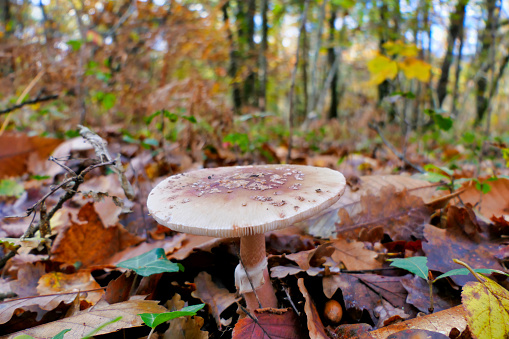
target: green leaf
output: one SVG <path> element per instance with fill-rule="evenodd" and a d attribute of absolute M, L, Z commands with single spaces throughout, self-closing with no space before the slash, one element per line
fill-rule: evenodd
<path fill-rule="evenodd" d="M 144 117 L 143 119 L 146 125 L 149 125 L 155 117 L 160 115 L 161 113 L 161 111 L 157 111 L 153 113 L 147 117 Z"/>
<path fill-rule="evenodd" d="M 101 99 L 101 104 L 104 109 L 107 110 L 111 109 L 115 104 L 116 100 L 116 95 L 112 93 L 106 93 Z"/>
<path fill-rule="evenodd" d="M 100 325 L 96 328 L 92 330 L 83 337 L 81 338 L 84 339 L 88 339 L 90 338 L 104 328 L 113 323 L 117 322 L 122 319 L 122 316 L 119 316 L 115 318 Z"/>
<path fill-rule="evenodd" d="M 170 120 L 170 122 L 175 122 L 177 121 L 179 116 L 177 114 L 169 112 L 170 111 L 164 110 L 163 111 L 164 116 Z"/>
<path fill-rule="evenodd" d="M 450 178 L 444 175 L 438 173 L 432 172 L 427 172 L 423 177 L 424 180 L 434 183 L 444 181 L 448 182 L 450 179 Z"/>
<path fill-rule="evenodd" d="M 145 324 L 150 327 L 154 328 L 163 323 L 169 320 L 184 316 L 192 316 L 196 315 L 196 312 L 203 308 L 206 304 L 199 304 L 197 305 L 189 306 L 185 307 L 178 311 L 168 312 L 156 314 L 148 313 L 139 314 Z"/>
<path fill-rule="evenodd" d="M 14 180 L 7 179 L 3 179 L 1 180 L 0 181 L 0 196 L 8 196 L 17 197 L 21 196 L 24 192 L 25 191 L 23 185 L 22 185 L 18 183 Z"/>
<path fill-rule="evenodd" d="M 466 275 L 470 274 L 470 271 L 466 268 L 461 268 L 459 269 L 454 269 L 447 272 L 435 278 L 434 281 L 447 277 L 455 275 Z M 479 273 L 486 274 L 497 273 L 509 276 L 509 274 L 499 270 L 493 269 L 474 269 L 474 272 Z"/>
<path fill-rule="evenodd" d="M 428 279 L 427 257 L 421 256 L 411 257 L 402 259 L 402 258 L 391 259 L 392 262 L 390 266 L 397 267 L 408 271 L 426 280 Z"/>
<path fill-rule="evenodd" d="M 193 116 L 181 116 L 181 118 L 186 120 L 192 123 L 197 123 L 197 121 L 195 117 Z"/>
<path fill-rule="evenodd" d="M 134 270 L 138 274 L 142 276 L 148 276 L 159 273 L 170 272 L 184 271 L 184 267 L 180 264 L 174 263 L 168 260 L 165 254 L 164 249 L 160 248 L 156 248 L 146 253 L 119 263 L 118 262 L 117 266 Z"/>
<path fill-rule="evenodd" d="M 45 180 L 50 178 L 50 176 L 48 175 L 31 175 L 30 178 L 36 180 Z"/>
<path fill-rule="evenodd" d="M 21 335 L 19 335 L 13 338 L 14 339 L 33 339 L 35 338 L 29 335 L 23 334 Z"/>
<path fill-rule="evenodd" d="M 66 333 L 72 330 L 70 329 L 67 329 L 63 330 L 53 337 L 52 339 L 63 339 L 65 334 Z"/>
<path fill-rule="evenodd" d="M 463 134 L 462 139 L 463 139 L 465 143 L 473 143 L 475 140 L 475 134 L 469 131 L 468 131 Z"/>
<path fill-rule="evenodd" d="M 72 49 L 74 51 L 78 51 L 80 49 L 83 42 L 82 40 L 69 40 L 68 42 L 67 40 L 67 45 L 69 45 Z"/>
<path fill-rule="evenodd" d="M 491 186 L 489 184 L 485 183 L 481 183 L 477 182 L 475 186 L 477 190 L 478 190 L 484 194 L 486 194 L 490 192 L 491 190 Z"/>
<path fill-rule="evenodd" d="M 447 131 L 451 129 L 453 125 L 453 121 L 451 118 L 442 116 L 443 115 L 435 114 L 433 115 L 433 119 L 437 126 L 442 130 Z"/>

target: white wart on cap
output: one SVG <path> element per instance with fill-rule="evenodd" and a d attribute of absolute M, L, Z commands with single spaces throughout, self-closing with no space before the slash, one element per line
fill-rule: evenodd
<path fill-rule="evenodd" d="M 155 187 L 150 194 L 147 201 L 148 210 L 157 222 L 179 232 L 216 237 L 239 237 L 257 234 L 286 227 L 311 216 L 335 203 L 344 191 L 346 184 L 345 179 L 341 173 L 327 168 L 293 165 L 260 165 L 254 166 L 223 167 L 210 169 L 204 169 L 172 176 L 164 180 Z"/>

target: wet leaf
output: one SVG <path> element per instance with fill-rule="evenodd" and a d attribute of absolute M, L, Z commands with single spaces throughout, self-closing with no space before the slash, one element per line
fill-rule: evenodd
<path fill-rule="evenodd" d="M 473 334 L 479 339 L 498 338 L 507 338 L 509 335 L 509 292 L 504 288 L 492 280 L 478 275 L 482 282 L 469 282 L 463 287 L 462 296 L 462 302 L 466 312 L 466 317 L 470 328 Z"/>
<path fill-rule="evenodd" d="M 236 297 L 234 293 L 230 293 L 226 288 L 219 287 L 212 281 L 212 277 L 207 272 L 201 271 L 195 279 L 194 283 L 196 286 L 196 290 L 192 292 L 192 296 L 201 300 L 209 306 L 211 312 L 219 327 L 228 325 L 231 323 L 231 319 L 225 319 L 221 318 L 221 314 L 234 303 L 238 302 L 241 298 Z"/>
<path fill-rule="evenodd" d="M 138 274 L 142 276 L 148 276 L 155 274 L 167 272 L 171 272 L 184 271 L 184 267 L 180 264 L 174 263 L 168 260 L 166 256 L 165 252 L 163 248 L 156 248 L 146 253 L 127 260 L 121 262 L 117 264 L 117 266 L 134 270 Z"/>

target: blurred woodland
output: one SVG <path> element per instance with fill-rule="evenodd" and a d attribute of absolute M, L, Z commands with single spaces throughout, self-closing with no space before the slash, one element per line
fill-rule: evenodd
<path fill-rule="evenodd" d="M 495 318 L 509 320 L 509 295 L 506 278 L 509 250 L 509 16 L 508 0 L 318 0 L 230 0 L 208 1 L 166 0 L 0 0 L 0 297 L 0 336 L 13 337 L 22 333 L 37 338 L 81 338 L 96 334 L 98 338 L 388 338 L 410 338 L 397 331 L 419 329 L 453 338 L 504 338 L 509 329 L 489 321 Z M 285 231 L 266 233 L 269 269 L 281 308 L 249 314 L 235 288 L 233 273 L 238 262 L 238 240 L 209 238 L 174 232 L 157 224 L 147 213 L 146 200 L 151 189 L 167 176 L 203 167 L 282 163 L 328 167 L 343 172 L 349 185 L 343 197 L 328 210 Z M 145 273 L 131 262 L 146 252 L 170 267 L 167 271 L 150 270 L 151 261 L 144 261 Z M 150 324 L 138 315 L 177 311 L 187 306 L 189 311 Z M 449 273 L 461 267 L 453 258 L 478 271 Z M 500 303 L 479 315 L 487 306 L 494 297 Z"/>

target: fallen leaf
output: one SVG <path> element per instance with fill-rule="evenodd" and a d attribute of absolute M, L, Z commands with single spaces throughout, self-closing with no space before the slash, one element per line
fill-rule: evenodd
<path fill-rule="evenodd" d="M 338 214 L 341 221 L 337 225 L 337 234 L 353 239 L 357 239 L 361 230 L 365 229 L 369 230 L 378 227 L 383 227 L 384 233 L 386 233 L 394 240 L 413 240 L 412 236 L 416 238 L 422 238 L 422 231 L 423 225 L 429 222 L 432 211 L 426 206 L 421 198 L 410 194 L 405 190 L 397 192 L 393 186 L 383 187 L 377 195 L 369 194 L 361 197 L 360 204 L 363 212 L 352 217 L 345 208 L 339 209 Z"/>
<path fill-rule="evenodd" d="M 424 236 L 427 241 L 422 243 L 423 249 L 428 259 L 428 269 L 445 273 L 453 269 L 460 268 L 451 260 L 454 258 L 459 258 L 474 268 L 486 268 L 504 270 L 498 261 L 494 256 L 498 249 L 498 245 L 484 240 L 480 242 L 476 242 L 461 229 L 456 227 L 455 228 L 441 229 L 431 225 L 426 225 L 424 231 Z M 476 279 L 472 275 L 462 276 L 464 275 L 450 277 L 456 284 L 462 286 L 468 282 Z"/>
<path fill-rule="evenodd" d="M 410 329 L 408 330 L 401 331 L 390 335 L 385 339 L 441 339 L 445 338 L 446 339 L 450 337 L 437 332 L 428 331 L 426 330 L 414 329 Z"/>
<path fill-rule="evenodd" d="M 322 281 L 323 291 L 327 298 L 332 298 L 336 292 L 338 288 L 342 291 L 343 297 L 348 314 L 354 319 L 358 321 L 361 319 L 364 310 L 368 311 L 372 319 L 375 320 L 375 316 L 373 312 L 374 308 L 379 305 L 381 300 L 384 299 L 396 307 L 402 308 L 408 306 L 405 301 L 407 296 L 407 292 L 403 287 L 400 282 L 401 277 L 389 277 L 371 274 L 342 274 L 338 275 L 325 276 Z"/>
<path fill-rule="evenodd" d="M 241 299 L 236 297 L 234 293 L 230 293 L 227 289 L 217 286 L 212 280 L 211 275 L 206 272 L 202 271 L 195 277 L 194 283 L 196 286 L 196 290 L 192 292 L 192 296 L 201 300 L 208 305 L 213 316 L 220 329 L 223 326 L 227 326 L 231 323 L 231 319 L 225 319 L 221 318 L 221 313 Z"/>
<path fill-rule="evenodd" d="M 406 301 L 424 313 L 429 313 L 430 302 L 429 285 L 424 279 L 415 276 L 411 278 L 407 277 L 400 280 L 403 287 L 407 290 L 408 294 Z M 435 312 L 451 308 L 460 304 L 459 296 L 455 296 L 451 291 L 442 290 L 433 285 L 433 302 Z"/>
<path fill-rule="evenodd" d="M 420 197 L 426 202 L 431 200 L 436 193 L 436 188 L 429 182 L 399 175 L 376 175 L 372 176 L 364 176 L 360 177 L 360 184 L 357 189 L 352 190 L 352 186 L 347 186 L 345 192 L 338 202 L 322 213 L 317 216 L 297 224 L 308 229 L 308 233 L 316 237 L 325 238 L 330 238 L 336 231 L 336 224 L 341 222 L 341 219 L 337 212 L 341 209 L 345 209 L 350 218 L 356 218 L 356 216 L 364 212 L 361 202 L 361 197 L 369 195 L 379 196 L 382 189 L 388 186 L 393 186 L 397 193 L 406 190 L 409 195 Z"/>
<path fill-rule="evenodd" d="M 410 315 L 405 313 L 406 312 L 402 309 L 395 307 L 388 302 L 382 299 L 381 305 L 374 307 L 374 313 L 378 319 L 376 326 L 376 328 L 381 328 L 379 327 L 387 326 L 396 322 L 400 322 L 410 317 Z"/>
<path fill-rule="evenodd" d="M 464 204 L 469 203 L 477 208 L 485 217 L 490 218 L 493 216 L 498 217 L 509 214 L 509 179 L 504 179 L 502 178 L 494 181 L 487 182 L 491 188 L 490 192 L 483 194 L 472 185 L 466 186 L 466 189 L 460 196 Z"/>
<path fill-rule="evenodd" d="M 133 271 L 129 270 L 121 274 L 118 278 L 110 281 L 105 291 L 104 299 L 110 304 L 126 301 L 129 299 L 129 294 L 135 279 L 136 275 Z"/>
<path fill-rule="evenodd" d="M 293 261 L 298 264 L 301 269 L 306 271 L 311 267 L 320 267 L 326 261 L 325 257 L 330 257 L 335 250 L 332 243 L 329 242 L 318 246 L 317 248 L 311 250 L 285 255 L 285 257 Z"/>
<path fill-rule="evenodd" d="M 63 330 L 71 328 L 70 332 L 66 333 L 65 339 L 79 339 L 103 323 L 110 321 L 120 316 L 123 318 L 101 329 L 96 335 L 110 333 L 127 328 L 142 326 L 143 322 L 138 314 L 143 313 L 159 313 L 167 311 L 165 307 L 158 305 L 158 301 L 136 300 L 131 300 L 111 305 L 107 304 L 100 307 L 95 307 L 81 312 L 77 315 L 11 334 L 8 338 L 13 338 L 19 335 L 25 334 L 38 338 L 48 338 L 54 336 Z"/>
<path fill-rule="evenodd" d="M 378 329 L 369 333 L 376 339 L 386 339 L 389 335 L 408 329 L 422 329 L 440 333 L 448 336 L 451 330 L 455 328 L 461 332 L 462 332 L 466 329 L 467 325 L 465 317 L 466 314 L 462 306 L 456 306 L 456 307 L 421 317 L 419 317 Z"/>
<path fill-rule="evenodd" d="M 499 338 L 505 338 L 509 337 L 509 292 L 504 288 L 492 280 L 478 275 L 482 282 L 469 282 L 463 287 L 462 296 L 462 303 L 466 313 L 466 317 L 471 331 L 478 339 Z"/>
<path fill-rule="evenodd" d="M 304 283 L 304 279 L 299 277 L 298 282 L 298 286 L 305 299 L 304 311 L 305 311 L 307 318 L 307 325 L 309 332 L 309 337 L 318 339 L 321 338 L 328 339 L 326 332 L 315 305 Z"/>
<path fill-rule="evenodd" d="M 337 327 L 332 331 L 328 331 L 333 333 L 333 338 L 342 339 L 373 339 L 369 332 L 373 327 L 367 324 L 361 323 L 359 324 L 345 324 Z"/>
<path fill-rule="evenodd" d="M 45 265 L 41 262 L 35 263 L 28 263 L 23 265 L 19 267 L 17 274 L 17 280 L 10 283 L 12 291 L 17 294 L 17 296 L 21 298 L 24 297 L 34 296 L 38 295 L 37 288 L 38 282 L 40 278 L 46 273 L 45 269 Z"/>
<path fill-rule="evenodd" d="M 38 284 L 37 291 L 39 295 L 55 294 L 59 294 L 63 292 L 88 291 L 86 290 L 98 289 L 101 287 L 93 278 L 90 271 L 81 271 L 71 274 L 67 274 L 59 272 L 50 272 L 40 277 Z M 99 291 L 84 293 L 84 297 L 80 292 L 80 298 L 92 304 L 98 303 L 104 293 L 102 289 Z"/>
<path fill-rule="evenodd" d="M 342 262 L 348 270 L 368 270 L 382 267 L 382 263 L 376 260 L 378 253 L 364 248 L 364 244 L 362 242 L 354 241 L 349 241 L 343 238 L 333 240 L 333 243 L 335 250 L 331 256 L 334 261 L 338 263 Z"/>
<path fill-rule="evenodd" d="M 204 323 L 204 319 L 202 317 L 196 316 L 191 317 L 187 316 L 173 319 L 170 322 L 170 327 L 166 331 L 163 336 L 164 339 L 204 339 L 208 338 L 208 331 L 201 331 L 201 327 L 202 327 Z M 176 294 L 166 303 L 168 310 L 172 311 L 176 311 L 180 310 L 186 306 L 186 302 L 184 302 L 179 294 Z"/>
<path fill-rule="evenodd" d="M 9 147 L 1 147 L 0 152 L 0 179 L 12 176 L 20 176 L 27 172 L 33 174 L 43 174 L 44 169 L 49 163 L 47 160 L 52 152 L 63 140 L 36 136 L 29 137 L 26 133 L 5 133 L 0 136 L 0 145 L 9 145 Z"/>
<path fill-rule="evenodd" d="M 93 203 L 88 203 L 80 209 L 78 216 L 80 223 L 72 221 L 70 225 L 59 233 L 52 248 L 52 259 L 71 264 L 80 263 L 85 267 L 96 264 L 104 264 L 110 256 L 132 245 L 139 243 L 142 239 L 129 233 L 119 224 L 106 228 L 95 211 Z"/>
<path fill-rule="evenodd" d="M 284 312 L 273 313 L 267 312 L 260 312 L 258 310 L 253 313 L 257 320 L 258 324 L 249 317 L 244 317 L 237 322 L 233 330 L 232 339 L 256 339 L 260 338 L 267 339 L 271 338 L 286 339 L 292 339 L 305 338 L 297 316 L 292 310 L 284 310 Z"/>

